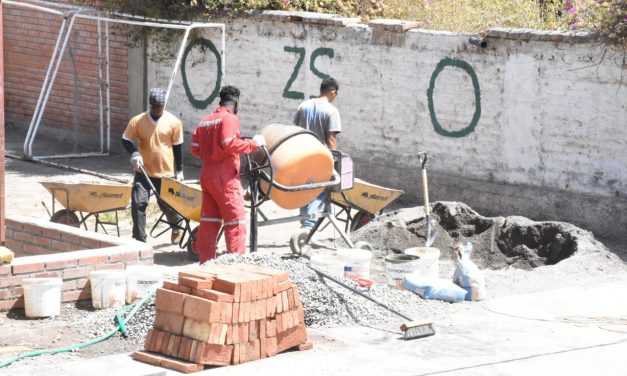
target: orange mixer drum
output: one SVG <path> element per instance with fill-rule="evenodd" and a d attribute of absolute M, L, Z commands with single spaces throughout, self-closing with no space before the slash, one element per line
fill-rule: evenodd
<path fill-rule="evenodd" d="M 264 127 L 259 133 L 266 139 L 267 147 L 270 153 L 273 169 L 273 177 L 274 181 L 288 187 L 297 186 L 314 183 L 329 182 L 333 174 L 333 158 L 331 153 L 325 145 L 312 133 L 298 126 L 275 124 Z M 322 192 L 324 188 L 290 192 L 282 191 L 273 186 L 269 197 L 279 206 L 285 209 L 296 209 L 306 205 L 312 201 Z M 261 165 L 264 155 L 258 151 L 251 157 Z M 268 192 L 268 183 L 261 179 L 260 186 L 262 192 Z"/>

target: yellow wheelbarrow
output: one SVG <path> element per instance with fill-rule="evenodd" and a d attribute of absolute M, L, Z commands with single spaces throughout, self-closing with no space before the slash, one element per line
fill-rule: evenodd
<path fill-rule="evenodd" d="M 127 185 L 107 183 L 85 182 L 39 182 L 52 194 L 52 212 L 50 221 L 76 227 L 84 226 L 87 230 L 86 220 L 92 216 L 96 219 L 94 231 L 98 232 L 98 226 L 107 234 L 104 224 L 115 225 L 119 237 L 118 211 L 128 209 L 131 198 L 131 186 Z M 109 212 L 115 212 L 115 221 L 101 221 L 100 215 Z M 55 206 L 56 201 L 66 209 L 56 211 Z M 48 209 L 44 202 L 42 204 Z"/>
<path fill-rule="evenodd" d="M 380 186 L 355 178 L 353 188 L 338 192 L 335 191 L 331 193 L 331 202 L 336 206 L 340 207 L 340 211 L 336 214 L 337 219 L 346 222 L 346 231 L 354 231 L 366 224 L 385 208 L 405 193 L 401 190 L 393 189 Z M 340 219 L 341 213 L 346 213 L 346 219 Z"/>

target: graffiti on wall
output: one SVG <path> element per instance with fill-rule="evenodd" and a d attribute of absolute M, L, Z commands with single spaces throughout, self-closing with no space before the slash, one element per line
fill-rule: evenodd
<path fill-rule="evenodd" d="M 222 79 L 222 62 L 220 53 L 211 41 L 203 38 L 199 38 L 192 41 L 188 44 L 182 56 L 181 69 L 182 82 L 187 98 L 195 109 L 204 110 L 218 96 Z M 214 55 L 216 62 L 216 81 L 212 91 L 206 98 L 197 99 L 191 91 L 186 70 L 186 65 L 190 52 L 196 48 L 206 51 L 208 51 Z"/>
<path fill-rule="evenodd" d="M 427 92 L 428 105 L 430 117 L 433 126 L 436 133 L 446 137 L 463 137 L 473 132 L 481 116 L 481 105 L 480 88 L 477 76 L 471 65 L 464 61 L 458 59 L 444 58 L 437 64 L 436 68 L 432 74 Z M 447 130 L 440 124 L 436 116 L 434 106 L 433 95 L 436 79 L 443 69 L 448 66 L 461 69 L 467 73 L 471 77 L 475 98 L 475 111 L 469 125 L 462 129 L 454 131 Z"/>
<path fill-rule="evenodd" d="M 302 100 L 306 97 L 303 92 L 292 90 L 292 86 L 298 75 L 305 59 L 306 51 L 304 47 L 297 47 L 285 46 L 283 51 L 290 53 L 294 53 L 298 55 L 298 57 L 292 73 L 285 86 L 283 92 L 283 97 L 289 99 Z M 309 68 L 314 75 L 322 79 L 329 77 L 329 75 L 320 71 L 316 67 L 316 61 L 319 57 L 324 56 L 328 57 L 329 59 L 333 59 L 335 55 L 334 49 L 321 47 L 314 50 L 310 55 Z"/>

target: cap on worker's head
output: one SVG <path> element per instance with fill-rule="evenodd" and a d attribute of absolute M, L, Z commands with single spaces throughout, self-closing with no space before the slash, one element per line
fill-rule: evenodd
<path fill-rule="evenodd" d="M 165 104 L 166 91 L 163 89 L 158 88 L 154 88 L 150 90 L 149 97 L 149 101 L 150 105 L 160 106 L 164 106 Z"/>
<path fill-rule="evenodd" d="M 220 96 L 220 104 L 223 104 L 229 102 L 237 102 L 239 99 L 240 94 L 240 90 L 238 88 L 228 85 L 230 86 L 225 86 L 221 89 L 219 94 Z"/>

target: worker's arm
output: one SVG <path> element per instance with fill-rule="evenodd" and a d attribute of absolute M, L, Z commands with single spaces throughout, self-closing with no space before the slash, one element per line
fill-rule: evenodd
<path fill-rule="evenodd" d="M 130 154 L 134 153 L 134 152 L 138 151 L 136 147 L 132 141 L 122 137 L 121 140 L 122 147 Z"/>
<path fill-rule="evenodd" d="M 327 132 L 326 135 L 326 143 L 327 147 L 331 150 L 337 150 L 337 133 L 339 132 Z"/>
<path fill-rule="evenodd" d="M 173 150 L 175 166 L 175 171 L 179 172 L 183 170 L 183 160 L 182 145 L 184 144 L 179 144 L 177 145 L 173 145 Z"/>
<path fill-rule="evenodd" d="M 220 140 L 222 149 L 229 154 L 247 154 L 256 150 L 259 146 L 256 141 L 249 139 L 241 139 L 239 132 L 240 127 L 239 124 L 239 120 L 235 117 L 230 117 L 223 120 L 220 130 Z"/>

